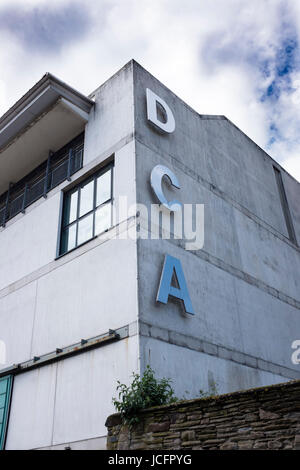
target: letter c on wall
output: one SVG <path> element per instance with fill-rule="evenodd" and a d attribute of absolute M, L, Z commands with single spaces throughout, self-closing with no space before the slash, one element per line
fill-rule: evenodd
<path fill-rule="evenodd" d="M 161 165 L 156 165 L 153 169 L 151 173 L 150 183 L 153 190 L 160 203 L 165 206 L 168 210 L 172 211 L 176 211 L 181 210 L 181 204 L 179 201 L 175 200 L 168 202 L 163 192 L 162 185 L 162 181 L 164 176 L 168 177 L 170 184 L 180 190 L 180 185 L 178 180 L 176 176 L 168 167 Z"/>

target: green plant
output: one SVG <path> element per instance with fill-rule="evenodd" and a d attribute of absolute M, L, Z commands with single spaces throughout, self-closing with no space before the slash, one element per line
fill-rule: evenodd
<path fill-rule="evenodd" d="M 174 395 L 174 392 L 170 384 L 172 380 L 168 379 L 156 379 L 154 372 L 148 364 L 142 378 L 139 374 L 133 373 L 133 380 L 130 386 L 123 385 L 118 381 L 117 391 L 119 400 L 113 398 L 113 403 L 117 411 L 120 412 L 123 423 L 129 424 L 130 426 L 139 421 L 138 414 L 143 409 L 153 406 L 168 404 L 177 401 L 177 399 Z"/>

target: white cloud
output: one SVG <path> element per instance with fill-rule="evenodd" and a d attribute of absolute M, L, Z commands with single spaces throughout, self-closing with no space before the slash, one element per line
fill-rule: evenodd
<path fill-rule="evenodd" d="M 300 175 L 300 162 L 299 151 L 298 153 L 289 157 L 282 162 L 282 166 L 292 175 L 295 176 L 296 180 L 297 175 Z"/>
<path fill-rule="evenodd" d="M 40 54 L 27 49 L 7 31 L 0 31 L 0 42 L 8 46 L 0 49 L 1 80 L 0 87 L 0 115 L 38 80 L 46 71 L 50 71 L 87 95 L 133 57 L 184 100 L 201 114 L 224 114 L 261 146 L 266 149 L 270 138 L 270 125 L 274 120 L 282 138 L 267 148 L 268 152 L 300 180 L 300 174 L 297 153 L 300 148 L 298 129 L 300 121 L 297 85 L 300 71 L 290 74 L 295 93 L 283 90 L 277 102 L 260 102 L 260 95 L 272 82 L 276 74 L 275 59 L 285 31 L 292 27 L 300 29 L 300 4 L 289 0 L 189 0 L 185 2 L 179 0 L 70 0 L 75 4 L 85 5 L 91 17 L 88 33 L 72 43 L 67 43 L 55 54 Z M 69 0 L 25 0 L 1 0 L 0 11 L 13 4 L 18 8 L 46 7 L 53 9 L 69 4 Z M 261 67 L 264 61 L 269 61 L 269 76 L 264 76 Z"/>

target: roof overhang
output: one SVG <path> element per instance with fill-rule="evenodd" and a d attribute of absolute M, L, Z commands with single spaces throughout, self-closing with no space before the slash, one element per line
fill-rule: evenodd
<path fill-rule="evenodd" d="M 52 75 L 48 73 L 31 89 L 6 113 L 0 119 L 0 194 L 6 191 L 10 182 L 16 182 L 47 158 L 49 150 L 56 151 L 83 131 L 94 102 L 78 92 Z"/>

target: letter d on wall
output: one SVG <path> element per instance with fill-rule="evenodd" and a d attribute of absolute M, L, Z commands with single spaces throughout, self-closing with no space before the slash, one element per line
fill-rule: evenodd
<path fill-rule="evenodd" d="M 184 306 L 186 314 L 195 315 L 189 294 L 181 263 L 180 260 L 169 255 L 166 255 L 160 281 L 160 283 L 157 295 L 157 301 L 162 303 L 167 304 L 168 302 L 169 295 L 178 299 L 182 301 Z M 178 287 L 179 288 L 172 286 L 172 279 L 174 274 L 177 281 Z"/>
<path fill-rule="evenodd" d="M 175 119 L 173 114 L 166 102 L 148 88 L 146 89 L 147 109 L 147 118 L 151 125 L 154 125 L 157 130 L 162 131 L 166 133 L 173 133 L 175 129 Z M 165 117 L 164 122 L 158 118 L 158 104 L 162 107 Z"/>

